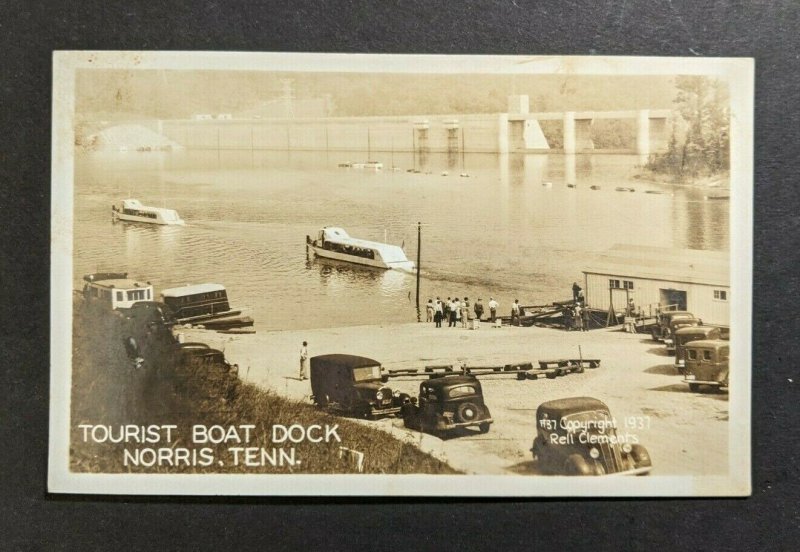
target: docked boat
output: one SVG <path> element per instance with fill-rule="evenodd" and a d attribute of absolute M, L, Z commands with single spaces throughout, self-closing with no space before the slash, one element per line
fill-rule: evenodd
<path fill-rule="evenodd" d="M 380 268 L 413 271 L 415 267 L 414 263 L 407 259 L 405 252 L 399 246 L 354 238 L 349 235 L 344 229 L 336 227 L 324 227 L 319 231 L 316 239 L 306 236 L 307 248 L 316 256 Z"/>
<path fill-rule="evenodd" d="M 153 286 L 148 282 L 144 282 L 128 278 L 128 273 L 95 273 L 84 276 L 83 296 L 88 301 L 95 302 L 107 307 L 111 310 L 131 308 L 134 303 L 142 301 L 152 301 L 154 295 Z"/>
<path fill-rule="evenodd" d="M 169 307 L 174 314 L 178 323 L 198 325 L 202 324 L 209 328 L 219 329 L 252 326 L 254 322 L 250 316 L 246 316 L 243 308 L 232 308 L 229 303 L 226 289 L 221 284 L 205 283 L 203 284 L 189 285 L 162 290 L 161 295 L 163 303 Z"/>
<path fill-rule="evenodd" d="M 116 221 L 119 220 L 125 221 L 164 225 L 184 225 L 185 223 L 175 210 L 141 205 L 140 201 L 136 199 L 126 199 L 122 201 L 122 207 L 118 209 L 116 205 L 112 206 L 112 220 Z"/>

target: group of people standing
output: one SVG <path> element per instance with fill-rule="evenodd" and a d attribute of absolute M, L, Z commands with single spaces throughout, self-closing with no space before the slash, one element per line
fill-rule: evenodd
<path fill-rule="evenodd" d="M 447 321 L 449 327 L 457 327 L 468 328 L 469 320 L 473 319 L 482 320 L 485 311 L 482 299 L 478 298 L 472 306 L 468 297 L 461 299 L 457 297 L 449 297 L 445 300 L 442 300 L 437 296 L 435 301 L 429 298 L 426 307 L 426 322 L 434 322 L 436 327 L 442 327 L 443 321 Z M 495 322 L 497 314 L 498 302 L 491 297 L 488 303 L 489 317 L 490 322 Z"/>

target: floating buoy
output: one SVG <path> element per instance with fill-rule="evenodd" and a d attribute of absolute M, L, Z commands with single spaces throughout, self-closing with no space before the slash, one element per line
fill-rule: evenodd
<path fill-rule="evenodd" d="M 546 181 L 548 182 L 542 182 L 542 186 L 549 188 L 552 187 L 552 182 Z"/>
<path fill-rule="evenodd" d="M 468 173 L 464 172 L 463 172 L 458 176 L 465 178 L 467 178 L 471 176 Z"/>
<path fill-rule="evenodd" d="M 576 188 L 576 186 L 577 185 L 573 184 L 568 183 L 567 186 L 569 188 Z"/>
<path fill-rule="evenodd" d="M 598 185 L 593 185 L 589 187 L 593 190 L 598 190 L 602 188 Z"/>
<path fill-rule="evenodd" d="M 447 171 L 442 171 L 441 176 L 448 176 L 449 174 L 449 172 Z"/>

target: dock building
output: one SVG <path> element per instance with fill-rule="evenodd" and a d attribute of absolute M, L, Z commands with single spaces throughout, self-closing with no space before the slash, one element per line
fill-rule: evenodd
<path fill-rule="evenodd" d="M 656 309 L 672 307 L 678 310 L 688 310 L 707 324 L 730 326 L 730 257 L 728 251 L 688 250 L 645 246 L 617 245 L 596 257 L 584 271 L 584 290 L 587 306 L 593 309 L 623 313 L 632 298 L 636 309 L 647 315 L 653 315 Z"/>

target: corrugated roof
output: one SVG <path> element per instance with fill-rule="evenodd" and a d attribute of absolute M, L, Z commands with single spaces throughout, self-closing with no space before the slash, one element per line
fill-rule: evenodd
<path fill-rule="evenodd" d="M 728 251 L 714 251 L 681 249 L 628 245 L 617 245 L 607 251 L 598 255 L 583 272 L 587 274 L 599 274 L 623 278 L 626 277 L 700 284 L 730 286 L 730 257 Z"/>
<path fill-rule="evenodd" d="M 223 285 L 211 283 L 190 285 L 174 288 L 166 289 L 161 292 L 161 295 L 165 297 L 175 297 L 184 296 L 217 291 L 224 291 L 225 289 Z"/>

